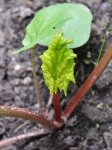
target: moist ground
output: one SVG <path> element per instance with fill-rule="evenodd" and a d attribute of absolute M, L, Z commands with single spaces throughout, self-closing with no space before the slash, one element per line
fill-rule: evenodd
<path fill-rule="evenodd" d="M 105 49 L 112 40 L 112 32 L 108 28 L 111 23 L 112 27 L 112 1 L 110 0 L 104 1 L 106 0 L 75 0 L 56 0 L 52 1 L 48 0 L 42 0 L 38 1 L 34 0 L 0 0 L 0 105 L 6 105 L 15 106 L 23 108 L 27 108 L 33 111 L 37 111 L 38 107 L 32 77 L 30 57 L 30 52 L 26 52 L 16 55 L 11 54 L 12 50 L 18 49 L 21 45 L 21 40 L 23 39 L 25 32 L 25 28 L 32 18 L 34 16 L 35 12 L 45 6 L 59 2 L 59 3 L 66 2 L 79 2 L 84 4 L 90 8 L 93 14 L 92 31 L 90 40 L 82 47 L 73 51 L 78 54 L 77 65 L 75 72 L 75 74 L 78 73 L 77 80 L 77 85 L 70 84 L 68 91 L 68 96 L 64 97 L 62 93 L 61 98 L 61 104 L 63 109 L 65 105 L 88 76 L 94 67 L 99 51 L 101 44 L 102 39 L 105 33 L 107 34 L 106 41 L 103 51 L 104 53 Z M 67 121 L 65 126 L 54 134 L 39 139 L 35 138 L 20 142 L 15 144 L 6 149 L 11 150 L 112 150 L 112 60 L 100 78 L 86 96 L 82 102 L 78 105 L 71 118 Z M 4 118 L 0 118 L 0 140 L 16 135 L 33 131 L 41 127 L 40 125 L 19 119 L 6 117 Z M 38 58 L 39 54 L 40 56 L 47 47 L 37 46 L 35 54 L 36 54 L 37 70 L 37 74 L 39 81 L 44 104 L 47 104 L 49 93 L 44 83 L 41 69 L 40 68 L 41 62 Z M 51 108 L 49 115 L 51 117 L 53 114 L 53 109 Z"/>

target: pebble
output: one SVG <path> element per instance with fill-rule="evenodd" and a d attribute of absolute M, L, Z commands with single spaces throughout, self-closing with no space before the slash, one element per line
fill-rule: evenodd
<path fill-rule="evenodd" d="M 10 83 L 12 86 L 16 86 L 19 85 L 20 81 L 20 79 L 16 78 L 15 79 L 11 79 L 10 82 Z"/>
<path fill-rule="evenodd" d="M 1 68 L 5 68 L 6 67 L 5 64 L 5 58 L 4 51 L 1 50 L 1 47 L 0 49 L 0 66 Z"/>
<path fill-rule="evenodd" d="M 101 109 L 103 108 L 103 103 L 98 103 L 100 104 L 97 104 L 96 108 Z"/>
<path fill-rule="evenodd" d="M 18 87 L 14 87 L 14 91 L 17 95 L 18 94 L 20 93 L 20 89 Z"/>
<path fill-rule="evenodd" d="M 111 121 L 112 120 L 112 116 L 111 113 L 112 115 L 112 110 L 110 109 L 106 109 L 108 110 L 103 109 L 101 110 L 97 108 L 93 105 L 85 104 L 84 106 L 83 104 L 82 110 L 81 110 L 87 118 L 89 118 L 92 122 L 97 123 L 104 123 L 108 121 Z"/>
<path fill-rule="evenodd" d="M 107 147 L 107 150 L 112 150 L 112 131 L 110 132 L 104 132 L 103 136 Z"/>
<path fill-rule="evenodd" d="M 39 1 L 35 0 L 34 0 L 33 4 L 34 3 L 36 4 L 31 6 L 34 8 L 32 9 L 37 10 L 37 8 L 39 8 L 43 6 L 44 2 L 44 0 L 37 0 Z"/>
<path fill-rule="evenodd" d="M 0 68 L 0 80 L 1 82 L 4 77 L 5 73 L 5 68 L 3 69 L 4 68 Z"/>
<path fill-rule="evenodd" d="M 96 128 L 91 128 L 88 133 L 87 136 L 88 139 L 97 140 L 99 139 L 99 136 Z"/>
<path fill-rule="evenodd" d="M 17 64 L 14 66 L 14 70 L 17 71 L 21 70 L 21 65 Z"/>
<path fill-rule="evenodd" d="M 3 46 L 5 41 L 5 35 L 1 30 L 0 32 L 0 46 Z"/>
<path fill-rule="evenodd" d="M 24 18 L 32 15 L 33 13 L 32 9 L 23 7 L 20 7 L 20 15 L 21 19 L 25 19 Z"/>
<path fill-rule="evenodd" d="M 4 127 L 3 129 L 3 125 L 0 125 L 0 136 L 4 134 L 6 130 L 5 129 Z"/>
<path fill-rule="evenodd" d="M 33 82 L 32 81 L 31 77 L 26 77 L 20 82 L 25 85 L 29 85 Z"/>
<path fill-rule="evenodd" d="M 69 137 L 65 138 L 65 143 L 70 146 L 73 146 L 74 144 L 74 140 L 72 136 L 67 136 Z"/>
<path fill-rule="evenodd" d="M 100 7 L 103 12 L 105 12 L 109 10 L 111 6 L 108 2 L 103 2 L 105 3 L 102 3 Z"/>
<path fill-rule="evenodd" d="M 3 92 L 0 96 L 4 101 L 6 101 L 13 100 L 15 96 L 14 92 L 12 91 L 6 91 L 8 92 Z"/>

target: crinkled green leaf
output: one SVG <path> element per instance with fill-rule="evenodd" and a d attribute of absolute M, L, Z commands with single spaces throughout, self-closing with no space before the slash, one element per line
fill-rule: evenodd
<path fill-rule="evenodd" d="M 56 93 L 58 89 L 61 91 L 63 90 L 66 96 L 67 91 L 67 87 L 68 87 L 70 81 L 73 81 L 71 82 L 75 83 L 74 74 L 74 68 L 75 64 L 74 62 L 74 58 L 76 58 L 76 54 L 74 54 L 72 50 L 67 47 L 71 42 L 71 40 L 68 40 L 64 38 L 62 33 L 58 32 L 53 38 L 49 45 L 48 50 L 45 51 L 40 57 L 42 60 L 42 65 L 41 67 L 43 72 L 45 83 L 48 87 L 50 91 L 50 93 Z"/>
<path fill-rule="evenodd" d="M 31 48 L 37 44 L 37 43 L 43 45 L 48 46 L 48 45 L 52 38 L 54 34 L 58 31 L 62 31 L 64 34 L 66 38 L 70 38 L 73 39 L 73 43 L 69 44 L 70 49 L 71 48 L 75 48 L 80 46 L 84 44 L 88 39 L 90 35 L 92 15 L 89 9 L 85 6 L 81 4 L 65 3 L 61 4 L 57 4 L 46 7 L 37 12 L 37 13 L 31 22 L 27 27 L 26 30 L 26 34 L 24 39 L 22 42 L 24 48 L 17 51 L 14 53 L 18 53 L 20 52 Z"/>

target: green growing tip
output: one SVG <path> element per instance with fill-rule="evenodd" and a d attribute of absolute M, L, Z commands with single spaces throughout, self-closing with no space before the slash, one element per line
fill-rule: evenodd
<path fill-rule="evenodd" d="M 75 83 L 74 74 L 74 66 L 75 68 L 74 58 L 78 57 L 76 56 L 78 55 L 74 54 L 72 50 L 68 48 L 68 43 L 69 45 L 72 41 L 73 40 L 65 39 L 62 33 L 61 32 L 57 32 L 51 41 L 48 47 L 48 51 L 47 49 L 40 57 L 42 61 L 42 66 L 41 66 L 43 73 L 45 81 L 45 83 L 48 87 L 50 91 L 51 94 L 56 93 L 57 93 L 58 88 L 61 92 L 63 90 L 66 96 L 67 94 L 67 89 L 70 81 L 73 81 L 71 82 Z"/>

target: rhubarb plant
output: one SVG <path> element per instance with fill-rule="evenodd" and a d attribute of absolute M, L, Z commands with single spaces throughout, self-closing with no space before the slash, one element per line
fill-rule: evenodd
<path fill-rule="evenodd" d="M 95 68 L 88 78 L 82 85 L 76 93 L 70 100 L 62 113 L 61 110 L 59 94 L 59 91 L 64 91 L 65 95 L 67 95 L 67 89 L 70 81 L 75 82 L 74 75 L 73 75 L 75 64 L 75 60 L 74 60 L 77 56 L 70 48 L 76 48 L 81 46 L 88 41 L 90 35 L 91 29 L 91 25 L 92 15 L 89 9 L 85 6 L 81 4 L 64 3 L 62 4 L 58 4 L 43 8 L 36 14 L 31 22 L 26 29 L 26 34 L 24 39 L 22 43 L 24 45 L 21 49 L 14 51 L 15 54 L 31 49 L 31 55 L 32 67 L 37 94 L 39 93 L 38 88 L 38 83 L 36 79 L 36 75 L 34 57 L 34 49 L 37 44 L 48 46 L 48 48 L 40 57 L 42 61 L 42 69 L 46 85 L 47 85 L 49 90 L 52 95 L 53 93 L 53 99 L 55 115 L 52 120 L 48 120 L 46 115 L 43 113 L 35 113 L 28 110 L 14 107 L 6 106 L 0 106 L 0 116 L 4 116 L 22 118 L 28 120 L 34 121 L 39 123 L 49 130 L 45 130 L 43 129 L 35 132 L 24 134 L 4 140 L 0 142 L 0 148 L 3 148 L 11 144 L 19 141 L 25 139 L 36 136 L 43 136 L 52 133 L 48 131 L 50 130 L 54 132 L 62 126 L 71 114 L 75 108 L 82 99 L 93 85 L 98 78 L 101 74 L 111 59 L 112 57 L 112 43 L 106 51 L 103 57 L 99 63 Z"/>
<path fill-rule="evenodd" d="M 66 52 L 64 53 L 67 53 L 67 49 L 68 48 L 76 48 L 81 46 L 88 41 L 90 34 L 91 30 L 91 26 L 92 16 L 91 11 L 85 6 L 81 4 L 65 3 L 61 4 L 57 4 L 46 7 L 42 9 L 37 13 L 29 24 L 26 29 L 26 33 L 25 37 L 22 42 L 23 46 L 23 47 L 18 50 L 17 50 L 12 53 L 16 54 L 30 49 L 31 51 L 31 56 L 32 68 L 35 86 L 37 98 L 39 105 L 41 106 L 42 97 L 40 93 L 39 82 L 37 81 L 35 67 L 36 66 L 34 60 L 34 49 L 37 43 L 38 44 L 48 46 L 51 42 L 53 38 L 58 32 L 62 32 L 64 35 L 65 39 L 69 39 L 70 41 L 66 44 Z M 45 71 L 44 69 L 44 74 L 45 82 L 50 90 L 50 93 L 53 93 L 53 90 L 55 91 L 54 94 L 57 90 L 57 86 L 60 90 L 64 90 L 66 96 L 66 92 L 69 80 L 75 82 L 72 74 L 69 69 L 68 73 L 69 73 L 67 77 L 65 82 L 61 82 L 62 79 L 59 80 L 59 74 L 61 73 L 58 73 L 58 79 L 54 80 L 57 81 L 53 84 L 56 86 L 51 88 L 55 88 L 54 89 L 50 89 L 53 83 L 52 76 L 51 76 L 50 80 L 52 83 L 50 84 L 48 83 L 47 76 L 45 76 Z M 73 60 L 70 60 L 70 64 L 66 64 L 65 66 L 67 67 L 64 72 L 67 74 L 67 68 L 69 68 L 70 67 L 72 72 L 74 67 Z M 61 63 L 61 68 L 59 63 L 58 67 L 58 72 L 61 71 L 62 65 L 66 63 Z M 61 49 L 58 48 L 57 53 L 59 57 L 61 50 Z M 66 58 L 68 59 L 63 53 L 63 58 L 66 62 L 67 63 Z M 72 54 L 72 58 L 77 57 Z M 68 50 L 68 54 L 69 53 L 73 51 Z M 46 66 L 43 63 L 42 69 L 43 71 L 43 66 Z M 61 79 L 65 77 L 61 75 Z M 43 61 L 45 56 L 43 56 L 42 61 Z M 57 59 L 55 58 L 51 59 L 56 62 L 56 61 L 52 59 Z M 46 53 L 50 52 L 51 51 L 47 51 Z M 53 48 L 48 48 L 51 49 Z"/>

